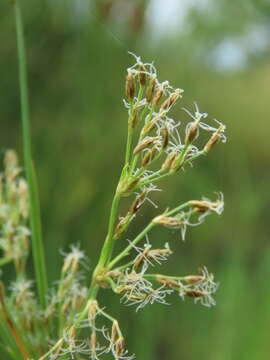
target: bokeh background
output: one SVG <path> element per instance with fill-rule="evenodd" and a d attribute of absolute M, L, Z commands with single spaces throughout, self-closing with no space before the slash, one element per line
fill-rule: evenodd
<path fill-rule="evenodd" d="M 166 230 L 153 232 L 151 239 L 158 242 L 169 241 L 175 253 L 169 265 L 162 270 L 177 274 L 195 273 L 199 266 L 205 265 L 213 272 L 220 283 L 216 307 L 209 309 L 175 297 L 171 298 L 171 306 L 152 305 L 137 313 L 131 308 L 119 307 L 119 297 L 103 291 L 103 302 L 112 308 L 112 313 L 120 317 L 128 336 L 128 348 L 136 353 L 138 359 L 229 360 L 269 360 L 270 308 L 270 260 L 269 233 L 269 143 L 270 121 L 269 103 L 270 69 L 270 5 L 268 0 L 173 0 L 96 0 L 26 0 L 23 5 L 25 20 L 31 106 L 33 147 L 40 188 L 43 228 L 50 282 L 57 280 L 61 263 L 59 248 L 67 249 L 70 243 L 80 243 L 90 258 L 90 268 L 94 266 L 105 234 L 112 193 L 117 182 L 125 148 L 126 113 L 122 103 L 125 69 L 134 60 L 127 54 L 129 50 L 141 55 L 145 61 L 155 61 L 161 81 L 167 79 L 175 86 L 186 89 L 182 105 L 190 107 L 195 99 L 200 104 L 199 108 L 227 124 L 228 144 L 217 147 L 207 158 L 197 162 L 195 167 L 173 179 L 164 181 L 162 185 L 166 190 L 154 196 L 161 208 L 204 195 L 211 197 L 216 190 L 223 190 L 225 197 L 225 211 L 222 217 L 212 216 L 200 227 L 189 230 L 186 243 L 180 242 L 178 234 Z M 0 2 L 0 116 L 1 120 L 0 143 L 1 150 L 12 148 L 22 152 L 15 31 L 12 9 L 9 0 Z M 139 216 L 131 230 L 135 233 L 156 211 L 149 205 L 144 208 L 144 216 Z M 184 114 L 178 106 L 175 116 L 181 120 Z"/>

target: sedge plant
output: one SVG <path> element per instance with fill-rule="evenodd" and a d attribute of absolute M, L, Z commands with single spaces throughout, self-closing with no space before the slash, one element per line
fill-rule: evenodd
<path fill-rule="evenodd" d="M 183 170 L 211 152 L 218 142 L 225 142 L 225 126 L 216 120 L 206 121 L 208 114 L 200 111 L 196 102 L 193 110 L 183 109 L 189 119 L 184 125 L 169 116 L 171 109 L 181 100 L 184 91 L 180 88 L 174 89 L 167 80 L 160 83 L 154 63 L 146 63 L 133 53 L 134 65 L 127 69 L 124 105 L 127 111 L 127 140 L 123 166 L 113 198 L 108 223 L 108 229 L 96 267 L 90 277 L 92 282 L 87 283 L 82 275 L 87 257 L 78 246 L 71 246 L 70 251 L 63 253 L 64 259 L 58 283 L 48 290 L 42 238 L 37 186 L 32 158 L 26 66 L 22 16 L 19 1 L 14 0 L 14 8 L 17 33 L 23 138 L 24 171 L 19 167 L 16 153 L 10 149 L 4 156 L 4 170 L 0 178 L 0 244 L 1 252 L 0 265 L 4 273 L 6 264 L 13 262 L 16 276 L 9 285 L 0 282 L 0 349 L 7 359 L 19 360 L 74 359 L 135 359 L 135 355 L 130 354 L 125 347 L 125 337 L 118 321 L 99 301 L 99 291 L 112 291 L 118 295 L 121 304 L 133 306 L 138 311 L 152 303 L 168 304 L 168 297 L 174 293 L 184 300 L 188 298 L 207 307 L 215 305 L 214 294 L 218 287 L 213 276 L 204 266 L 198 273 L 190 275 L 168 274 L 162 271 L 156 272 L 155 268 L 168 260 L 172 252 L 167 242 L 157 249 L 150 241 L 153 228 L 162 227 L 179 230 L 181 239 L 185 240 L 187 228 L 200 225 L 211 213 L 221 214 L 224 206 L 222 193 L 218 193 L 213 201 L 206 198 L 185 201 L 177 206 L 159 211 L 138 234 L 127 234 L 138 213 L 142 212 L 143 206 L 147 201 L 157 207 L 150 196 L 159 191 L 158 184 L 166 184 L 165 179 L 172 176 L 183 176 Z M 29 279 L 26 265 L 31 247 L 35 279 Z M 120 216 L 119 205 L 123 198 L 128 198 L 130 202 L 125 213 Z M 115 251 L 115 244 L 120 249 Z"/>

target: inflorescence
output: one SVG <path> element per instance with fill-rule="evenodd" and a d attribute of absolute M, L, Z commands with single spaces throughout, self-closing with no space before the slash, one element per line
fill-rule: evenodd
<path fill-rule="evenodd" d="M 151 243 L 149 234 L 154 227 L 162 227 L 179 230 L 184 241 L 188 227 L 199 226 L 211 213 L 222 214 L 224 206 L 223 193 L 218 193 L 214 201 L 205 198 L 187 201 L 172 209 L 168 208 L 157 214 L 139 234 L 123 242 L 123 249 L 116 256 L 113 251 L 115 243 L 123 239 L 131 224 L 147 201 L 158 208 L 151 198 L 151 193 L 162 191 L 156 185 L 164 178 L 178 174 L 200 157 L 208 154 L 218 142 L 226 142 L 225 125 L 214 119 L 211 124 L 206 123 L 209 114 L 200 111 L 198 105 L 194 102 L 194 110 L 183 109 L 190 119 L 185 125 L 169 116 L 170 111 L 182 97 L 184 90 L 172 87 L 168 81 L 160 82 L 154 64 L 142 62 L 141 58 L 133 54 L 135 64 L 127 69 L 124 104 L 128 113 L 128 131 L 125 161 L 113 201 L 107 236 L 102 249 L 99 262 L 94 270 L 90 287 L 86 286 L 82 270 L 88 261 L 80 247 L 72 246 L 69 253 L 63 253 L 64 261 L 60 278 L 48 297 L 46 309 L 39 309 L 33 289 L 33 282 L 28 280 L 25 271 L 25 263 L 29 249 L 28 241 L 30 234 L 28 227 L 28 195 L 26 182 L 19 176 L 20 172 L 15 153 L 8 151 L 5 158 L 5 172 L 0 178 L 0 214 L 1 228 L 0 245 L 3 254 L 2 263 L 13 261 L 18 277 L 9 290 L 9 297 L 5 295 L 3 284 L 0 290 L 0 307 L 6 318 L 11 322 L 8 308 L 13 310 L 13 321 L 19 330 L 27 330 L 24 341 L 30 345 L 27 351 L 33 354 L 40 354 L 39 360 L 52 359 L 76 359 L 78 354 L 80 359 L 101 359 L 103 355 L 119 360 L 134 359 L 134 355 L 129 355 L 125 347 L 124 337 L 117 320 L 107 313 L 98 303 L 97 295 L 99 288 L 110 289 L 119 296 L 121 303 L 130 306 L 134 305 L 137 312 L 149 304 L 158 303 L 167 305 L 169 296 L 176 292 L 181 299 L 189 298 L 208 307 L 215 305 L 213 295 L 218 287 L 214 280 L 214 276 L 204 266 L 197 274 L 180 276 L 153 273 L 153 269 L 167 261 L 172 252 L 168 243 L 156 249 Z M 124 197 L 133 197 L 124 216 L 118 213 L 118 203 Z M 203 132 L 209 134 L 208 138 L 201 136 Z M 49 331 L 43 331 L 47 327 Z"/>

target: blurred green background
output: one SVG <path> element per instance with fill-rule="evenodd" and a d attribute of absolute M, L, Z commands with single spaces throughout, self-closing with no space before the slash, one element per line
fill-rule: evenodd
<path fill-rule="evenodd" d="M 165 191 L 154 195 L 161 209 L 203 195 L 211 197 L 214 191 L 223 190 L 225 197 L 225 211 L 222 217 L 211 216 L 201 227 L 189 229 L 186 243 L 179 241 L 179 234 L 164 230 L 154 232 L 150 239 L 161 242 L 168 241 L 175 252 L 170 263 L 157 271 L 179 274 L 196 273 L 199 266 L 207 265 L 221 284 L 216 297 L 218 306 L 210 309 L 195 305 L 190 301 L 183 302 L 176 296 L 170 299 L 172 306 L 153 305 L 138 313 L 132 308 L 119 307 L 119 297 L 103 291 L 103 303 L 112 308 L 112 313 L 122 318 L 122 324 L 128 334 L 128 348 L 137 354 L 137 359 L 230 360 L 269 360 L 270 308 L 270 252 L 268 232 L 269 202 L 269 137 L 270 126 L 269 99 L 270 77 L 270 5 L 267 0 L 143 1 L 106 0 L 100 1 L 74 0 L 28 0 L 23 3 L 28 58 L 34 156 L 37 168 L 41 198 L 43 228 L 50 281 L 57 280 L 61 263 L 59 248 L 67 249 L 69 243 L 80 243 L 90 258 L 90 267 L 94 266 L 105 235 L 112 193 L 117 182 L 125 148 L 126 113 L 122 103 L 125 69 L 134 61 L 127 52 L 131 50 L 147 61 L 155 61 L 161 81 L 167 79 L 175 86 L 186 89 L 182 105 L 190 107 L 195 99 L 202 109 L 227 124 L 228 143 L 220 146 L 184 174 L 161 183 Z M 0 60 L 1 78 L 0 87 L 1 149 L 14 148 L 22 152 L 15 31 L 12 8 L 9 0 L 0 3 Z M 147 205 L 131 230 L 135 233 L 155 213 L 155 209 Z M 181 120 L 184 115 L 179 106 L 174 115 Z"/>

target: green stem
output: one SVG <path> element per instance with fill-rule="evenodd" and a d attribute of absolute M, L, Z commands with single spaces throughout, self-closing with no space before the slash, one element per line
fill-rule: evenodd
<path fill-rule="evenodd" d="M 184 209 L 184 208 L 189 206 L 189 202 L 190 201 L 186 202 L 171 210 L 165 213 L 164 216 L 169 216 L 173 215 L 178 212 Z"/>
<path fill-rule="evenodd" d="M 173 174 L 173 173 L 168 172 L 166 173 L 156 177 L 152 178 L 152 176 L 151 176 L 142 182 L 139 182 L 135 189 L 139 188 L 143 186 L 146 186 L 151 183 L 154 183 Z"/>
<path fill-rule="evenodd" d="M 185 164 L 189 163 L 194 160 L 203 155 L 207 155 L 206 154 L 204 151 L 200 151 L 198 152 L 186 160 L 185 161 L 183 165 L 187 165 Z"/>
<path fill-rule="evenodd" d="M 128 164 L 129 162 L 131 152 L 132 142 L 133 134 L 134 130 L 129 128 L 127 138 L 127 142 L 126 149 L 127 149 L 125 157 L 125 163 Z"/>
<path fill-rule="evenodd" d="M 103 267 L 109 260 L 111 256 L 113 249 L 114 242 L 113 238 L 113 234 L 116 218 L 117 216 L 118 204 L 119 206 L 120 196 L 116 193 L 113 199 L 111 210 L 109 224 L 108 228 L 108 232 L 102 249 L 98 265 L 98 267 Z"/>
<path fill-rule="evenodd" d="M 128 255 L 130 251 L 140 240 L 142 240 L 145 235 L 156 225 L 154 222 L 150 222 L 146 228 L 127 246 L 124 250 L 109 263 L 107 268 L 110 269 L 124 257 Z M 165 213 L 164 212 L 164 216 L 170 216 L 178 212 L 188 206 L 189 206 L 189 202 L 185 202 L 177 207 Z"/>
<path fill-rule="evenodd" d="M 144 237 L 155 225 L 154 223 L 150 222 L 146 228 L 134 239 L 130 245 L 129 245 L 117 256 L 108 264 L 108 269 L 110 269 L 124 257 L 128 255 L 130 251 L 131 250 L 132 250 L 134 245 L 136 245 L 139 241 L 143 239 Z"/>
<path fill-rule="evenodd" d="M 32 236 L 32 242 L 34 266 L 38 293 L 40 303 L 43 308 L 46 306 L 47 286 L 47 278 L 43 246 L 41 232 L 41 226 L 39 202 L 35 171 L 32 160 L 31 149 L 30 131 L 29 108 L 28 93 L 27 78 L 26 61 L 24 39 L 22 14 L 20 9 L 19 0 L 14 0 L 14 8 L 16 25 L 17 43 L 18 50 L 19 72 L 20 93 L 21 103 L 22 128 L 23 134 L 23 150 L 25 170 L 29 188 L 30 208 L 30 221 Z"/>
<path fill-rule="evenodd" d="M 4 257 L 0 259 L 0 266 L 2 266 L 13 261 L 14 259 L 11 257 Z"/>
<path fill-rule="evenodd" d="M 39 360 L 44 360 L 50 355 L 62 344 L 63 340 L 63 338 L 62 338 L 58 340 L 55 344 L 48 352 L 38 359 Z"/>

